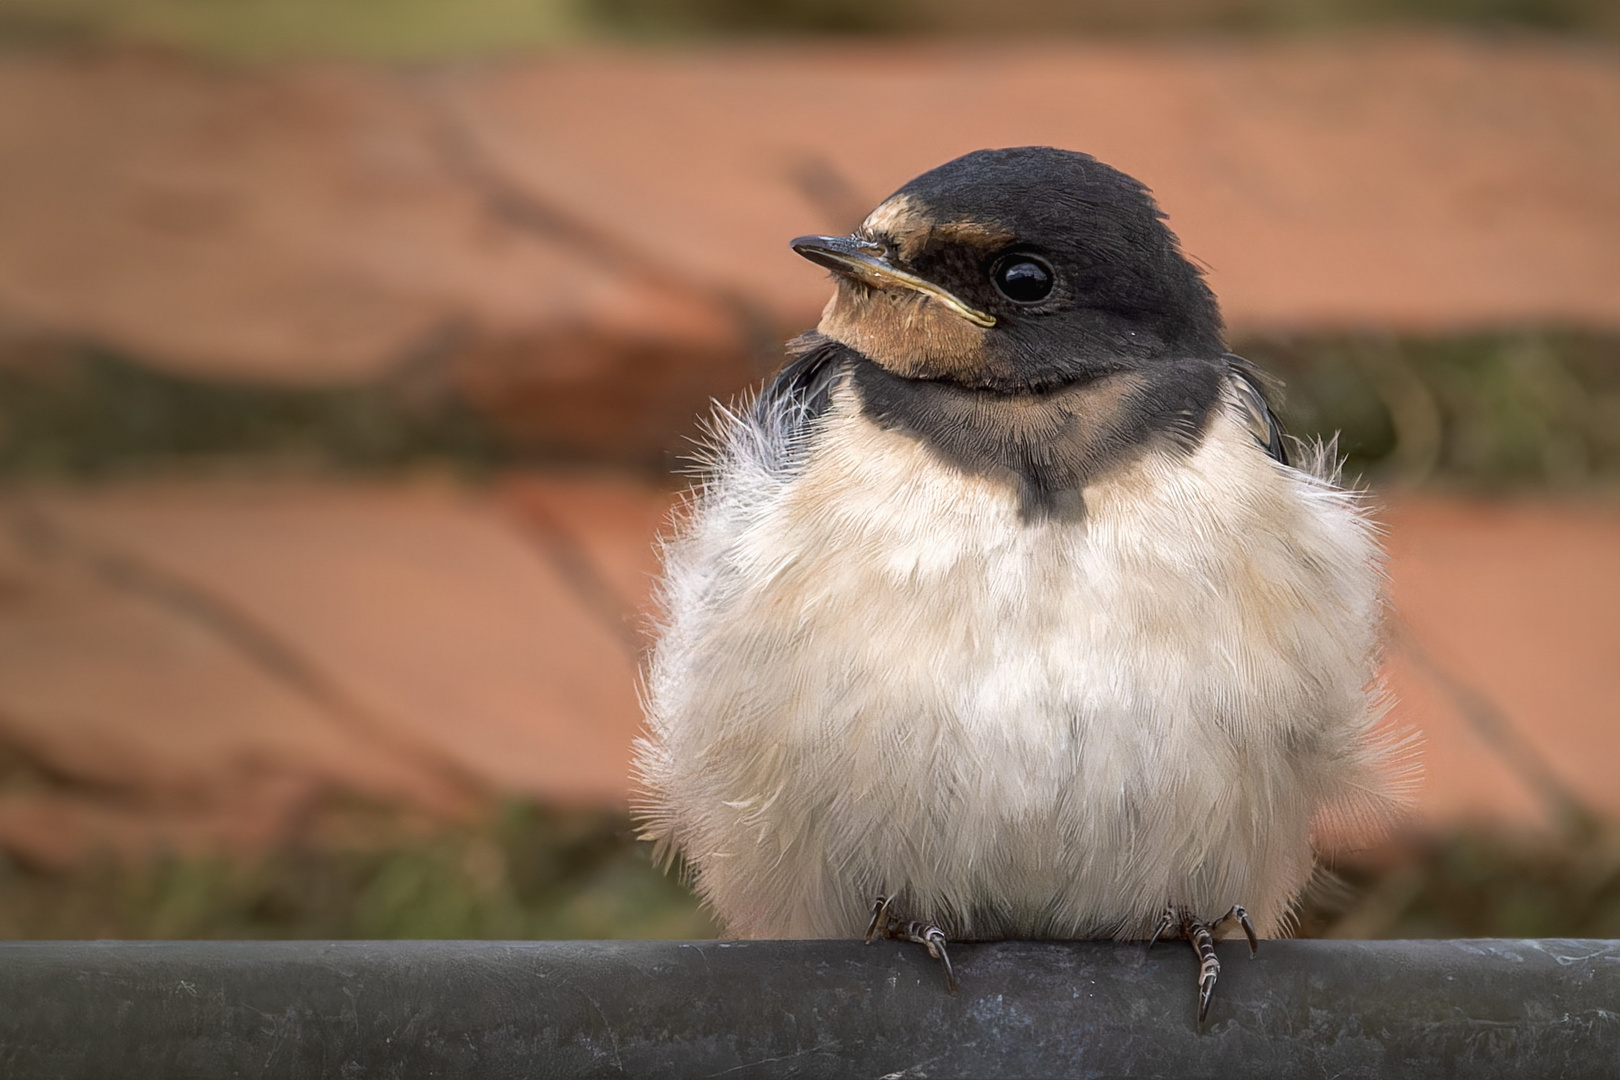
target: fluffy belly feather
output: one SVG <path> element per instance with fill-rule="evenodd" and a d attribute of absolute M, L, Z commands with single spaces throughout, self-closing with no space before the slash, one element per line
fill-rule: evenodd
<path fill-rule="evenodd" d="M 649 734 L 639 750 L 649 833 L 684 852 L 704 896 L 736 937 L 856 936 L 877 893 L 893 895 L 902 914 L 936 921 L 954 938 L 1144 936 L 1168 902 L 1213 918 L 1240 902 L 1273 934 L 1312 869 L 1312 821 L 1378 786 L 1373 671 L 1379 603 L 1376 545 L 1351 499 L 1313 477 L 1273 465 L 1235 425 L 1219 418 L 1195 455 L 1154 454 L 1087 490 L 1083 518 L 1024 522 L 1010 486 L 944 467 L 914 440 L 872 426 L 851 409 L 836 409 L 804 465 L 787 477 L 733 468 L 728 489 L 706 493 L 668 555 L 667 624 L 648 679 Z"/>

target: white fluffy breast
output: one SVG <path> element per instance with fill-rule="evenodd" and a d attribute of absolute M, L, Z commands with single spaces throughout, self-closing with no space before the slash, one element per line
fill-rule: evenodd
<path fill-rule="evenodd" d="M 739 420 L 716 481 L 701 493 L 667 554 L 666 623 L 647 681 L 649 732 L 639 751 L 649 833 L 685 854 L 699 890 L 735 936 L 855 936 L 876 894 L 897 895 L 901 914 L 939 921 L 953 937 L 1142 935 L 1167 903 L 1185 904 L 1209 920 L 1240 902 L 1272 933 L 1311 871 L 1310 826 L 1325 813 L 1376 813 L 1387 798 L 1373 727 L 1380 588 L 1377 544 L 1353 498 L 1320 478 L 1272 462 L 1235 417 L 1220 409 L 1197 452 L 1155 451 L 1086 489 L 1080 519 L 1023 521 L 1012 484 L 962 473 L 913 437 L 874 426 L 844 385 L 796 469 L 772 471 L 749 446 L 759 433 Z"/>

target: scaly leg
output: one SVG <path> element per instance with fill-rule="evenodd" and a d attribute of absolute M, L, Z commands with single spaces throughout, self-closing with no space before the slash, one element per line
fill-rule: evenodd
<path fill-rule="evenodd" d="M 1206 1018 L 1212 994 L 1220 972 L 1220 963 L 1215 950 L 1213 937 L 1208 926 L 1184 911 L 1181 920 L 1181 933 L 1192 945 L 1200 960 L 1198 983 L 1199 989 L 1198 1023 L 1203 1024 Z"/>
<path fill-rule="evenodd" d="M 921 920 L 907 920 L 897 923 L 891 920 L 890 907 L 892 897 L 878 896 L 875 901 L 871 920 L 862 941 L 869 945 L 879 933 L 889 940 L 901 940 L 924 945 L 931 957 L 941 962 L 945 972 L 948 992 L 955 995 L 959 988 L 948 953 L 946 936 L 938 926 Z"/>
<path fill-rule="evenodd" d="M 1190 943 L 1199 959 L 1199 1000 L 1198 1021 L 1201 1025 L 1205 1020 L 1221 966 L 1214 947 L 1214 933 L 1231 921 L 1236 921 L 1242 928 L 1249 944 L 1252 958 L 1257 952 L 1258 940 L 1248 913 L 1242 905 L 1234 905 L 1226 914 L 1211 924 L 1206 924 L 1184 909 L 1178 910 L 1168 905 L 1160 918 L 1149 942 L 1150 947 L 1173 930 Z"/>

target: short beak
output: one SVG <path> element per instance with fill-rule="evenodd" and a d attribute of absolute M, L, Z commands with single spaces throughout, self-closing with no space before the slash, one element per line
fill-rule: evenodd
<path fill-rule="evenodd" d="M 982 327 L 990 327 L 996 324 L 995 317 L 971 307 L 945 289 L 896 266 L 889 260 L 885 246 L 857 237 L 801 236 L 790 242 L 794 252 L 839 274 L 878 288 L 905 287 L 930 297 L 958 315 Z"/>

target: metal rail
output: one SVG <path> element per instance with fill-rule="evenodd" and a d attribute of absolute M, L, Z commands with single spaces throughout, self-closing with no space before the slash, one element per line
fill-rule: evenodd
<path fill-rule="evenodd" d="M 939 970 L 919 946 L 841 942 L 161 942 L 25 942 L 0 944 L 0 1075 L 13 1080 L 36 1077 L 478 1077 L 557 1076 L 705 1077 L 1194 1076 L 1226 1077 L 1620 1077 L 1620 941 L 1482 940 L 1435 942 L 1268 941 L 1252 962 L 1241 945 L 1220 947 L 1224 968 L 1208 1022 L 1195 1025 L 1195 958 L 1184 944 L 1006 943 L 953 946 L 963 992 L 948 996 Z"/>

